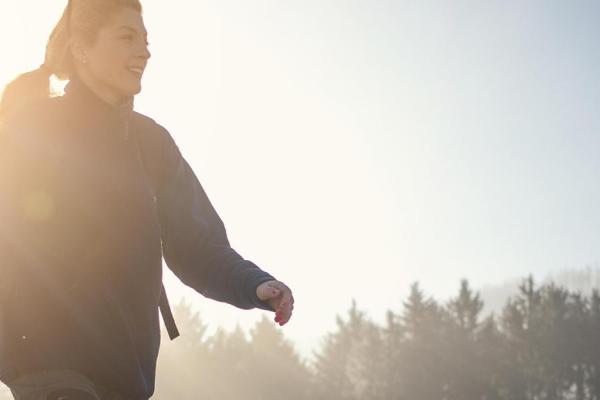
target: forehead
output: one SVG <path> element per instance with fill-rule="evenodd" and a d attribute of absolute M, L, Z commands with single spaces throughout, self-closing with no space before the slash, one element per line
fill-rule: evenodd
<path fill-rule="evenodd" d="M 104 27 L 105 30 L 116 31 L 134 31 L 143 36 L 147 36 L 147 32 L 144 24 L 142 15 L 134 9 L 128 8 L 124 8 L 116 13 L 109 19 Z"/>

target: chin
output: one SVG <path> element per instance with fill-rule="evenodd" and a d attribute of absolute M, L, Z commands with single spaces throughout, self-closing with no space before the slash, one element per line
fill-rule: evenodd
<path fill-rule="evenodd" d="M 121 79 L 119 86 L 120 92 L 127 96 L 128 95 L 130 96 L 139 93 L 141 90 L 141 77 L 137 78 L 127 77 L 127 79 Z"/>
<path fill-rule="evenodd" d="M 140 84 L 136 85 L 134 85 L 123 88 L 124 89 L 120 92 L 122 93 L 124 97 L 134 96 L 139 93 L 140 93 L 142 88 Z"/>
<path fill-rule="evenodd" d="M 139 86 L 129 94 L 132 96 L 134 96 L 140 93 L 142 89 L 141 85 Z"/>

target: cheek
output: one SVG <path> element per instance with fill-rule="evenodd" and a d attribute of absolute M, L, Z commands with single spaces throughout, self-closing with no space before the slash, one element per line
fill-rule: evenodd
<path fill-rule="evenodd" d="M 99 51 L 96 59 L 98 68 L 98 72 L 104 75 L 110 75 L 121 74 L 124 70 L 126 64 L 127 56 L 125 51 L 117 46 L 114 46 L 109 48 L 103 49 L 105 51 Z"/>

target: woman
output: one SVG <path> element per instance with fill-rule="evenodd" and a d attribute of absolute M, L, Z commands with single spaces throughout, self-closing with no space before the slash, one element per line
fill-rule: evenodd
<path fill-rule="evenodd" d="M 154 392 L 156 362 L 160 343 L 159 306 L 172 339 L 177 336 L 162 285 L 162 256 L 171 270 L 186 284 L 207 297 L 244 309 L 259 308 L 276 312 L 275 321 L 282 325 L 290 319 L 294 302 L 290 288 L 230 248 L 224 225 L 168 131 L 150 118 L 133 111 L 133 98 L 141 89 L 141 78 L 150 56 L 139 0 L 71 0 L 49 39 L 44 64 L 37 70 L 25 73 L 6 86 L 0 107 L 0 219 L 0 255 L 0 380 L 9 386 L 17 400 L 148 399 Z M 49 75 L 68 80 L 64 96 L 49 97 Z"/>

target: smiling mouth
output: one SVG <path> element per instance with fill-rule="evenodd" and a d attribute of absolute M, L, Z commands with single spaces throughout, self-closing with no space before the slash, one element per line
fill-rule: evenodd
<path fill-rule="evenodd" d="M 139 78 L 140 77 L 142 76 L 143 72 L 144 71 L 140 68 L 132 67 L 128 67 L 130 68 L 126 68 L 131 74 Z"/>

